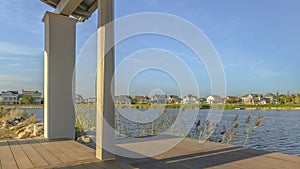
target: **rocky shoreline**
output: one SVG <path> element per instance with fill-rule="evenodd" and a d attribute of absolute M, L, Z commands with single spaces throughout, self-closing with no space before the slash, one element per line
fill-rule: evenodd
<path fill-rule="evenodd" d="M 29 138 L 42 137 L 44 132 L 44 126 L 43 122 L 36 122 L 36 115 L 28 116 L 24 110 L 7 108 L 5 108 L 0 111 L 0 140 L 3 139 L 24 139 Z"/>

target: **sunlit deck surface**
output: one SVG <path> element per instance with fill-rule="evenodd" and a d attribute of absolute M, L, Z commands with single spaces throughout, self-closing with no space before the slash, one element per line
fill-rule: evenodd
<path fill-rule="evenodd" d="M 159 169 L 180 169 L 219 168 L 226 168 L 230 169 L 239 168 L 262 168 L 266 169 L 271 168 L 280 168 L 298 169 L 300 165 L 300 157 L 291 155 L 261 151 L 239 147 L 210 142 L 199 144 L 197 140 L 185 139 L 179 144 L 172 149 L 160 155 L 151 158 L 137 159 L 119 157 L 115 160 L 102 162 L 95 158 L 95 150 L 74 141 L 68 140 L 56 140 L 50 141 L 43 139 L 30 139 L 32 140 L 9 141 L 0 141 L 0 169 L 29 168 L 50 168 L 83 169 L 128 169 L 132 168 Z M 137 143 L 130 143 L 125 146 L 117 145 L 123 148 L 130 147 L 151 149 L 149 142 L 141 142 Z M 169 143 L 168 139 L 158 141 L 164 144 Z"/>

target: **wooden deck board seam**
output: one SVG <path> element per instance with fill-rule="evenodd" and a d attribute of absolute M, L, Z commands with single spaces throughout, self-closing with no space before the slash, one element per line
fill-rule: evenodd
<path fill-rule="evenodd" d="M 35 150 L 40 153 L 38 154 L 45 160 L 46 160 L 46 162 L 50 165 L 54 165 L 49 161 L 47 161 L 49 160 L 45 158 L 47 157 L 43 158 L 45 157 L 43 156 L 47 154 L 42 154 L 42 152 L 37 150 L 37 148 L 31 144 L 37 144 L 35 145 L 40 146 L 45 149 L 47 153 L 51 154 L 55 159 L 56 161 L 57 159 L 59 163 L 60 161 L 60 165 L 62 162 L 58 159 L 55 157 L 57 156 L 53 156 L 50 152 L 37 142 L 29 142 L 27 141 L 34 149 Z"/>
<path fill-rule="evenodd" d="M 64 163 L 60 158 L 55 155 L 48 149 L 46 148 L 48 147 L 46 147 L 38 141 L 34 139 L 34 141 L 45 149 L 53 156 L 61 162 L 61 164 L 65 164 Z"/>
<path fill-rule="evenodd" d="M 27 142 L 27 144 L 31 147 L 32 147 L 33 150 L 37 152 L 40 157 L 49 165 L 51 164 L 39 153 L 40 152 L 36 150 L 31 144 Z"/>
<path fill-rule="evenodd" d="M 8 145 L 10 151 L 13 157 L 15 163 L 18 169 L 20 169 L 20 168 L 17 162 L 14 154 L 8 141 L 6 141 Z"/>
<path fill-rule="evenodd" d="M 64 161 L 60 160 L 60 158 L 54 154 L 52 152 L 49 148 L 50 147 L 51 147 L 65 156 L 70 159 L 70 162 L 75 161 L 75 160 L 66 153 L 63 151 L 59 149 L 51 144 L 48 144 L 50 142 L 44 142 L 40 140 L 38 141 L 39 140 L 35 140 L 38 142 L 46 149 L 54 156 L 58 158 L 56 159 L 59 159 L 62 163 L 66 163 Z M 46 147 L 48 146 L 48 148 Z M 47 146 L 46 145 L 47 143 Z"/>
<path fill-rule="evenodd" d="M 25 154 L 28 159 L 35 168 L 35 166 L 33 162 L 30 158 L 27 153 L 18 141 L 15 142 L 20 146 L 20 147 Z"/>
<path fill-rule="evenodd" d="M 50 163 L 48 163 L 48 161 L 42 156 L 40 155 L 42 154 L 38 153 L 40 152 L 35 149 L 34 148 L 32 145 L 27 142 L 26 141 L 26 145 L 32 149 L 32 151 L 36 152 L 36 153 L 39 157 L 40 158 L 48 165 L 50 165 Z M 20 144 L 24 151 L 27 155 L 31 161 L 35 168 L 36 167 L 43 167 L 41 166 L 36 166 L 36 165 L 31 159 L 29 156 L 29 152 L 25 151 L 24 148 L 20 142 L 18 143 Z"/>

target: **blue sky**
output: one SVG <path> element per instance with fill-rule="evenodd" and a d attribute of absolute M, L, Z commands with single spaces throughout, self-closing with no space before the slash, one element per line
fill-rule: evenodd
<path fill-rule="evenodd" d="M 299 15 L 300 0 L 290 0 L 242 1 L 238 0 L 216 1 L 192 0 L 183 1 L 175 0 L 140 0 L 136 1 L 128 0 L 116 0 L 116 18 L 141 12 L 159 12 L 172 14 L 183 18 L 195 25 L 204 32 L 216 49 L 224 66 L 226 78 L 228 95 L 242 95 L 248 93 L 263 93 L 279 91 L 281 93 L 300 93 L 299 65 L 300 61 L 300 24 Z M 54 10 L 37 0 L 24 1 L 20 0 L 1 1 L 0 15 L 0 90 L 11 90 L 34 89 L 43 90 L 43 24 L 41 20 L 45 11 L 53 11 Z M 159 48 L 167 50 L 177 55 L 189 66 L 196 78 L 201 96 L 210 95 L 210 82 L 203 64 L 198 60 L 193 52 L 184 45 L 173 39 L 156 35 L 144 35 L 130 38 L 116 46 L 116 67 L 120 64 L 127 56 L 139 50 L 150 48 Z M 78 65 L 77 92 L 86 97 L 94 96 L 94 81 L 96 67 L 95 58 L 96 49 L 94 45 L 95 38 L 91 38 L 87 46 L 83 48 L 87 41 L 96 30 L 96 12 L 87 22 L 77 24 L 77 43 Z M 148 70 L 137 75 L 133 80 L 130 86 L 130 94 L 139 94 L 148 95 L 153 89 L 160 89 L 169 94 L 179 94 L 178 86 L 170 76 L 160 71 Z M 117 86 L 119 94 L 124 94 L 121 81 Z M 160 56 L 153 56 L 154 61 Z"/>

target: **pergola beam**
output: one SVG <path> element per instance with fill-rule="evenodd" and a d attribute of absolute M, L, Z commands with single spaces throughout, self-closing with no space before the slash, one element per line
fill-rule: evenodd
<path fill-rule="evenodd" d="M 82 2 L 84 0 L 61 0 L 57 6 L 54 12 L 55 13 L 67 16 L 70 16 Z"/>

